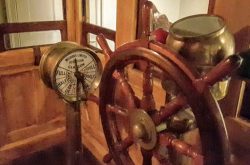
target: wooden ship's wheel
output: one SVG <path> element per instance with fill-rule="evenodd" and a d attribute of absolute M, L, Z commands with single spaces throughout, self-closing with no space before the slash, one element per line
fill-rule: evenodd
<path fill-rule="evenodd" d="M 164 146 L 170 149 L 192 158 L 195 164 L 228 164 L 230 157 L 230 153 L 228 137 L 220 107 L 209 91 L 209 87 L 238 67 L 242 61 L 240 56 L 231 56 L 227 59 L 223 61 L 207 74 L 199 78 L 194 70 L 187 65 L 184 59 L 170 51 L 164 48 L 161 44 L 143 40 L 136 41 L 122 46 L 112 53 L 101 36 L 99 36 L 99 40 L 104 51 L 109 54 L 111 58 L 105 67 L 100 84 L 100 102 L 99 106 L 103 129 L 110 152 L 104 158 L 104 162 L 108 162 L 112 159 L 118 164 L 134 164 L 128 152 L 129 148 L 134 144 L 140 145 L 144 165 L 151 164 L 151 159 L 153 155 L 163 164 L 170 163 L 170 160 L 159 155 L 156 151 L 160 146 Z M 161 132 L 157 131 L 156 127 L 187 106 L 190 106 L 195 117 L 197 127 L 199 131 L 202 149 L 201 152 L 196 151 L 193 147 L 184 141 L 178 139 L 174 132 L 167 129 Z M 174 99 L 157 109 L 155 105 L 155 101 L 153 96 L 152 71 L 153 68 L 157 68 L 158 76 L 163 82 L 167 79 L 173 80 L 181 91 Z M 138 98 L 132 88 L 125 75 L 125 67 L 138 61 L 143 60 L 148 64 L 146 69 L 143 74 L 143 94 L 142 98 Z M 123 117 L 128 125 L 127 133 L 127 137 L 124 137 L 119 129 L 117 116 Z M 117 101 L 116 98 L 117 93 L 122 93 L 119 99 L 124 101 Z"/>
<path fill-rule="evenodd" d="M 99 35 L 97 38 L 99 43 L 105 54 L 109 56 L 110 58 L 104 69 L 100 85 L 100 95 L 99 108 L 104 132 L 109 149 L 109 153 L 103 157 L 106 164 L 112 160 L 119 165 L 139 164 L 134 159 L 135 156 L 130 151 L 131 146 L 139 146 L 143 165 L 148 165 L 152 164 L 152 157 L 156 158 L 160 164 L 182 164 L 178 161 L 178 157 L 187 157 L 191 158 L 191 164 L 221 165 L 230 163 L 230 150 L 229 141 L 223 117 L 218 103 L 211 93 L 209 88 L 217 82 L 225 77 L 242 64 L 242 58 L 238 55 L 233 55 L 222 61 L 208 73 L 202 76 L 179 55 L 169 50 L 161 44 L 147 39 L 141 39 L 124 45 L 112 52 L 109 48 L 103 36 Z M 183 124 L 181 129 L 177 127 L 171 126 L 173 116 L 187 109 L 191 110 L 195 120 L 195 126 L 198 131 L 200 139 L 200 150 L 180 138 L 180 134 L 191 129 L 187 123 Z M 127 67 L 139 61 L 144 61 L 146 67 L 143 69 L 142 94 L 141 98 L 136 95 L 131 83 L 126 77 Z M 176 91 L 174 97 L 161 106 L 156 106 L 157 100 L 154 99 L 153 92 L 153 79 L 156 77 L 162 84 L 164 90 L 172 89 L 167 82 L 173 82 Z M 170 124 L 163 129 L 159 129 L 159 126 L 169 120 Z M 148 33 L 148 22 L 144 21 L 144 34 Z M 160 154 L 159 149 L 163 147 L 167 148 L 167 154 Z M 149 7 L 143 10 L 151 10 Z"/>

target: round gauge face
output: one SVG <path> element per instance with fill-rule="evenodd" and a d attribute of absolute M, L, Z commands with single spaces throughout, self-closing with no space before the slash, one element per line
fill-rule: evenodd
<path fill-rule="evenodd" d="M 55 87 L 56 89 L 63 98 L 67 101 L 76 101 L 77 99 L 76 97 L 84 98 L 86 99 L 88 93 L 95 88 L 98 80 L 100 76 L 100 70 L 99 61 L 90 53 L 82 50 L 78 50 L 70 53 L 63 57 L 58 64 L 55 70 Z M 76 78 L 76 71 L 80 77 Z M 81 84 L 77 87 L 77 84 Z M 78 92 L 76 91 L 79 90 Z"/>

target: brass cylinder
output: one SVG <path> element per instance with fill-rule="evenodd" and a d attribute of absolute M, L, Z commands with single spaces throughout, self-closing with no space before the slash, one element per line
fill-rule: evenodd
<path fill-rule="evenodd" d="M 166 42 L 167 47 L 182 56 L 192 65 L 196 67 L 198 71 L 201 75 L 206 74 L 210 70 L 222 60 L 230 55 L 234 54 L 235 44 L 234 38 L 226 26 L 224 19 L 218 16 L 202 14 L 200 15 L 195 15 L 183 18 L 171 25 L 168 36 Z M 225 96 L 227 91 L 228 81 L 221 81 L 213 86 L 211 89 L 213 94 L 217 100 L 221 99 Z"/>

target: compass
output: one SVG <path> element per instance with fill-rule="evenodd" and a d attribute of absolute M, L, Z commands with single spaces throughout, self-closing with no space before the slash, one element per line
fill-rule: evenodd
<path fill-rule="evenodd" d="M 101 62 L 96 53 L 89 49 L 81 46 L 73 42 L 65 41 L 64 42 L 60 42 L 50 47 L 44 54 L 41 59 L 40 66 L 40 73 L 41 77 L 46 85 L 51 88 L 55 90 L 62 98 L 68 102 L 73 102 L 79 100 L 86 100 L 89 93 L 93 92 L 98 86 L 100 81 L 102 71 L 102 67 Z M 79 82 L 81 85 L 78 86 Z"/>

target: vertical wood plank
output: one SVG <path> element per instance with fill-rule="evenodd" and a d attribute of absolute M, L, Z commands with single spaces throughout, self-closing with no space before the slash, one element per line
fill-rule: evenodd
<path fill-rule="evenodd" d="M 82 23 L 83 19 L 82 14 L 82 5 L 86 5 L 84 4 L 82 4 L 82 0 L 76 0 L 75 12 L 76 24 L 76 42 L 80 44 L 81 43 L 82 35 L 81 36 L 82 32 Z"/>
<path fill-rule="evenodd" d="M 138 0 L 125 0 L 127 1 L 122 0 L 118 0 L 117 3 L 117 13 L 116 38 L 116 47 L 118 47 L 127 42 L 135 40 L 136 36 L 137 15 L 137 4 Z"/>
<path fill-rule="evenodd" d="M 66 0 L 66 13 L 67 29 L 67 36 L 69 41 L 74 41 L 76 40 L 75 31 L 75 14 L 74 9 L 76 0 Z"/>
<path fill-rule="evenodd" d="M 6 143 L 7 127 L 7 121 L 6 110 L 4 106 L 3 99 L 2 89 L 1 80 L 1 75 L 0 77 L 0 147 L 4 145 Z"/>

